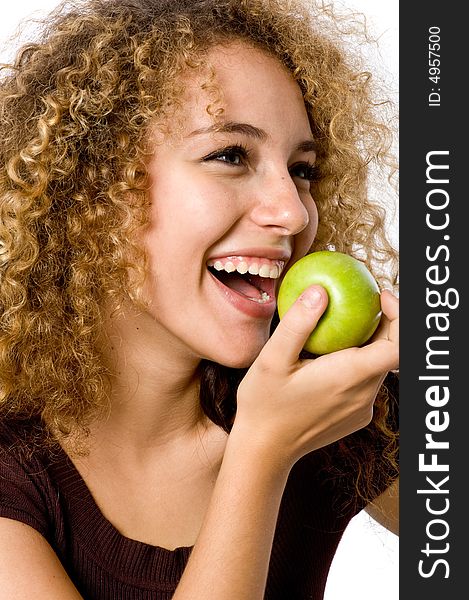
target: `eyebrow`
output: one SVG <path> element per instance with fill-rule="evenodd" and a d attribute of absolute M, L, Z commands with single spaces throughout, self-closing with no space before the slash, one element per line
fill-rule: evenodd
<path fill-rule="evenodd" d="M 232 122 L 227 122 L 225 123 L 216 123 L 207 127 L 198 129 L 190 133 L 188 137 L 192 137 L 198 135 L 214 133 L 240 133 L 256 139 L 263 140 L 267 139 L 268 135 L 264 130 L 246 123 Z"/>
<path fill-rule="evenodd" d="M 236 133 L 243 134 L 249 137 L 263 141 L 264 141 L 269 137 L 266 131 L 253 125 L 247 123 L 231 122 L 224 123 L 219 123 L 192 131 L 189 135 L 189 137 L 193 137 L 199 135 L 214 133 Z M 317 143 L 311 139 L 302 142 L 297 145 L 296 150 L 302 152 L 316 152 L 317 148 Z"/>
<path fill-rule="evenodd" d="M 317 151 L 317 143 L 313 140 L 305 140 L 298 145 L 296 149 L 300 152 L 312 152 L 316 153 Z"/>

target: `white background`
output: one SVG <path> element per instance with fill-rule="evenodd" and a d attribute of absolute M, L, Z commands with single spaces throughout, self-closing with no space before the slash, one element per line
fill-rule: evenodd
<path fill-rule="evenodd" d="M 326 590 L 325 600 L 398 600 L 398 537 L 387 531 L 369 517 L 366 513 L 362 512 L 353 519 L 345 533 L 333 562 Z M 396 99 L 398 90 L 398 0 L 388 0 L 384 3 L 373 0 L 335 0 L 334 4 L 359 11 L 366 15 L 369 32 L 379 41 L 370 59 L 377 64 Z M 16 30 L 20 20 L 31 15 L 36 16 L 48 11 L 57 5 L 57 0 L 18 0 L 9 3 L 9 8 L 3 6 L 0 24 L 0 62 L 12 56 L 13 44 L 6 41 Z M 396 218 L 393 223 L 394 231 L 397 231 Z"/>

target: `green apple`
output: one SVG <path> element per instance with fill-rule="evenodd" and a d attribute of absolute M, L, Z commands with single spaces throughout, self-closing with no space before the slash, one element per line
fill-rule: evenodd
<path fill-rule="evenodd" d="M 304 349 L 316 355 L 321 355 L 354 346 L 360 346 L 367 342 L 378 326 L 381 316 L 380 292 L 377 282 L 364 264 L 358 260 L 346 254 L 335 251 L 320 251 L 309 254 L 297 261 L 286 273 L 280 285 L 277 302 L 280 319 L 303 291 L 312 284 L 318 284 L 325 288 L 329 299 L 328 305 L 316 327 L 307 340 Z"/>

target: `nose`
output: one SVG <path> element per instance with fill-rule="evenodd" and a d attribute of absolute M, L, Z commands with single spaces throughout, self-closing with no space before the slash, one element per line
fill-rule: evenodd
<path fill-rule="evenodd" d="M 258 182 L 259 188 L 253 196 L 254 200 L 252 205 L 251 218 L 258 226 L 274 228 L 284 235 L 295 235 L 306 229 L 310 221 L 310 216 L 306 206 L 301 199 L 297 188 L 289 173 L 271 175 Z"/>

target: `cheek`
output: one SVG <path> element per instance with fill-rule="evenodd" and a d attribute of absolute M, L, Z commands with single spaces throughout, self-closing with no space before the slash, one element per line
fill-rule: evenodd
<path fill-rule="evenodd" d="M 171 177 L 153 187 L 152 192 L 152 226 L 164 232 L 177 230 L 179 239 L 185 239 L 194 240 L 203 237 L 209 238 L 211 233 L 215 234 L 220 228 L 237 218 L 239 210 L 239 203 L 226 187 L 215 179 L 209 180 L 196 171 L 188 168 L 184 178 L 181 173 L 173 172 Z"/>
<path fill-rule="evenodd" d="M 296 236 L 295 245 L 295 255 L 299 257 L 305 255 L 310 249 L 315 239 L 318 227 L 318 211 L 315 203 L 311 196 L 304 200 L 304 204 L 309 216 L 309 222 L 306 228 L 301 233 Z"/>
<path fill-rule="evenodd" d="M 319 219 L 318 214 L 318 210 L 314 200 L 311 196 L 309 202 L 306 206 L 309 216 L 309 224 L 308 228 L 309 230 L 309 234 L 313 240 L 316 235 L 318 226 L 318 221 Z"/>

